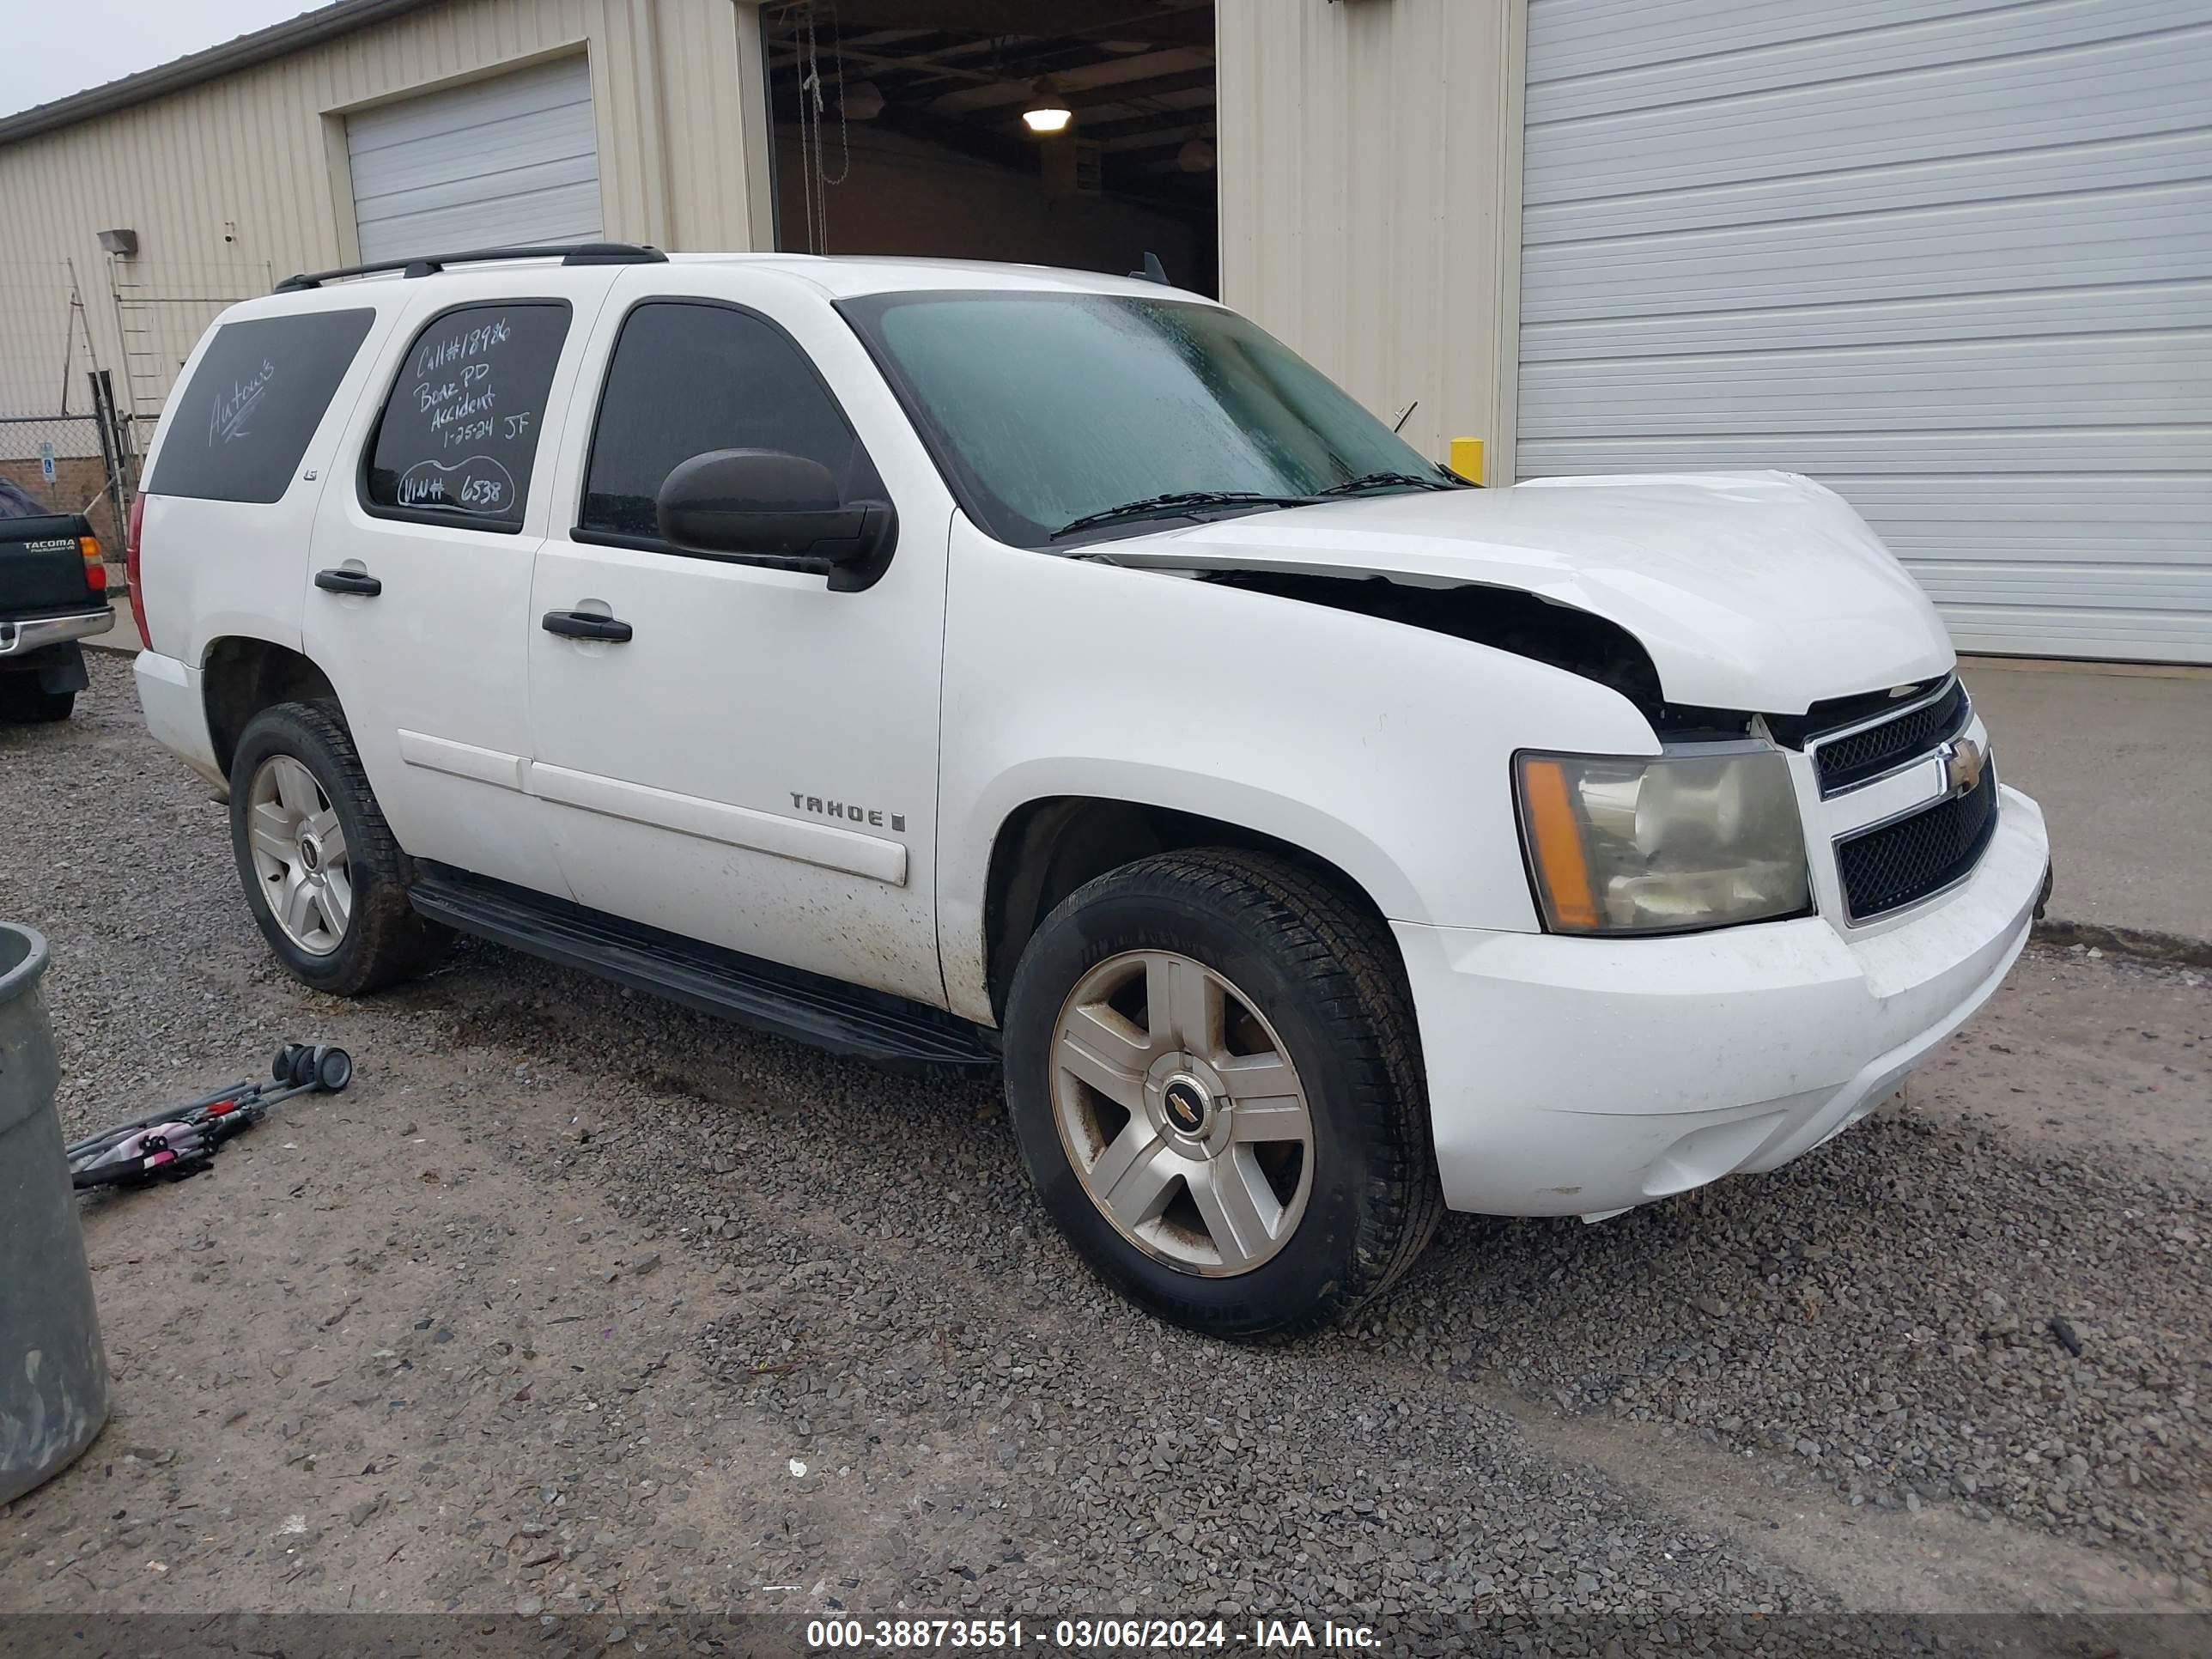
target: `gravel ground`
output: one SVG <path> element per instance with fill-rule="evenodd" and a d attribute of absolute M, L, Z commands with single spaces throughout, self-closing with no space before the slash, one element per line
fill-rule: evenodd
<path fill-rule="evenodd" d="M 1992 1510 L 2105 1544 L 2124 1543 L 2200 1579 L 2207 1576 L 2208 1349 L 2212 1347 L 2212 1214 L 2203 1170 L 2160 1156 L 2086 1164 L 2074 1147 L 2035 1142 L 1998 1113 L 1942 1114 L 1939 1108 L 1881 1119 L 1830 1146 L 1768 1202 L 1747 1206 L 1729 1188 L 1636 1213 L 1591 1234 L 1520 1227 L 1509 1240 L 1473 1229 L 1432 1272 L 1485 1268 L 1498 1373 L 1510 1386 L 1550 1394 L 1567 1413 L 1598 1411 L 1708 1436 L 1722 1445 L 1801 1460 L 1856 1505 L 1952 1503 L 1985 1520 Z M 2013 1052 L 1985 1026 L 1963 1037 L 1913 1095 L 1941 1098 Z M 2160 1065 L 2155 1089 L 2203 1120 L 2212 1054 L 2194 1068 Z M 2026 971 L 2063 986 L 2101 979 L 2045 959 Z M 1540 1340 L 1573 1322 L 1590 1337 L 1563 1347 Z"/>
<path fill-rule="evenodd" d="M 1364 1616 L 1407 1649 L 1462 1645 L 1468 1617 L 1541 1617 L 1554 1647 L 1639 1651 L 1673 1620 L 1885 1610 L 2177 1612 L 2209 1607 L 2207 1194 L 2212 1180 L 2212 1004 L 2201 974 L 2039 951 L 1896 1109 L 1776 1176 L 1732 1182 L 1599 1225 L 1451 1218 L 1431 1255 L 1363 1327 L 1281 1346 L 1230 1349 L 1162 1328 L 1099 1289 L 1048 1229 L 1023 1186 L 994 1079 L 905 1079 L 837 1061 L 480 945 L 424 983 L 358 1005 L 317 998 L 274 969 L 238 899 L 220 811 L 138 726 L 123 663 L 101 658 L 77 719 L 63 729 L 0 729 L 0 914 L 46 930 L 70 1128 L 246 1073 L 284 1036 L 343 1042 L 362 1081 L 256 1131 L 207 1178 L 87 1206 L 87 1231 L 118 1377 L 116 1423 L 78 1468 L 0 1515 L 0 1609 L 460 1609 L 647 1621 L 721 1610 Z M 2157 1626 L 2188 1651 L 2203 1623 Z"/>

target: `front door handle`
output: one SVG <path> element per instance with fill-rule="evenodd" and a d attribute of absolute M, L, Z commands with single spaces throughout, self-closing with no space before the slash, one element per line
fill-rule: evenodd
<path fill-rule="evenodd" d="M 634 630 L 629 623 L 613 617 L 575 611 L 555 611 L 545 613 L 540 624 L 546 632 L 571 638 L 611 642 L 629 642 L 633 637 Z"/>
<path fill-rule="evenodd" d="M 375 598 L 382 592 L 381 580 L 363 572 L 338 568 L 327 568 L 317 572 L 313 579 L 315 586 L 327 592 Z"/>

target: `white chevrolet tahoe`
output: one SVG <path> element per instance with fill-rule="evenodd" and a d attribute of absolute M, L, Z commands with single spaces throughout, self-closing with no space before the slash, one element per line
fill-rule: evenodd
<path fill-rule="evenodd" d="M 1865 1115 L 2002 981 L 2047 886 L 2047 839 L 2036 805 L 1999 782 L 1942 626 L 1914 582 L 1836 495 L 1789 475 L 1565 478 L 1483 490 L 1436 466 L 1263 331 L 1218 304 L 1138 279 L 946 262 L 696 256 L 601 244 L 307 276 L 223 313 L 188 361 L 155 444 L 130 545 L 140 698 L 152 732 L 228 796 L 238 870 L 269 947 L 307 985 L 350 996 L 420 971 L 460 929 L 845 1054 L 884 1061 L 1000 1065 L 1019 1151 L 1046 1209 L 1096 1270 L 1164 1319 L 1234 1337 L 1308 1327 L 1375 1297 L 1416 1257 L 1444 1209 L 1593 1218 L 1798 1157 Z"/>

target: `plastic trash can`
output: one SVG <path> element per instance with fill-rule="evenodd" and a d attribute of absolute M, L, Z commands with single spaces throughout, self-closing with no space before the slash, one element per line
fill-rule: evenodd
<path fill-rule="evenodd" d="M 51 1027 L 38 986 L 50 959 L 46 940 L 29 928 L 0 921 L 0 1504 L 12 1500 L 52 1478 L 80 1455 L 103 1428 L 109 1413 L 108 1370 L 54 1097 L 59 1073 Z"/>

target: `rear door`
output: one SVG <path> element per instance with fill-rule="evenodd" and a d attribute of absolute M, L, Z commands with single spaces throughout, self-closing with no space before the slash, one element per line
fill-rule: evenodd
<path fill-rule="evenodd" d="M 586 340 L 612 277 L 604 268 L 530 268 L 441 282 L 408 310 L 384 353 L 315 524 L 303 625 L 305 647 L 337 688 L 373 787 L 395 833 L 408 853 L 554 894 L 566 894 L 539 806 L 525 793 L 529 742 L 526 647 L 532 562 L 547 532 L 550 469 L 538 463 L 559 437 Z"/>

